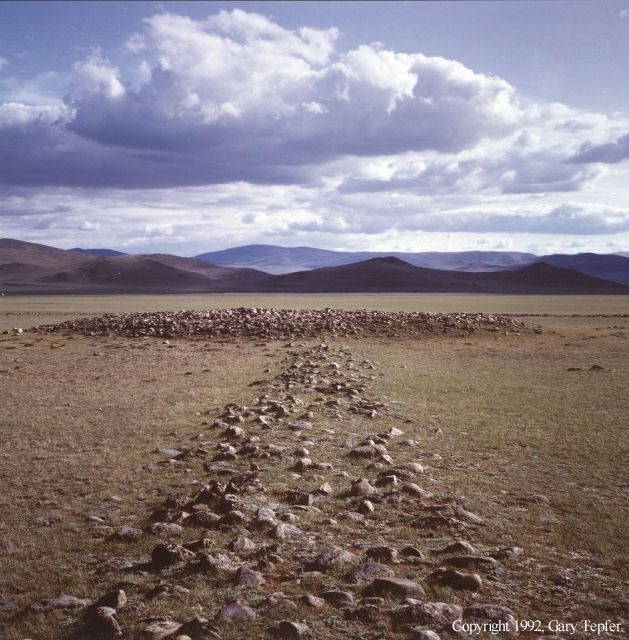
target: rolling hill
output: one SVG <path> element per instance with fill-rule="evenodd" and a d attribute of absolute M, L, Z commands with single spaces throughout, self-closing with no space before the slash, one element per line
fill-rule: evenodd
<path fill-rule="evenodd" d="M 266 291 L 302 293 L 313 292 L 327 293 L 338 292 L 457 292 L 514 293 L 629 293 L 629 287 L 544 263 L 538 263 L 515 270 L 492 272 L 467 272 L 440 270 L 417 267 L 394 257 L 368 259 L 362 262 L 339 266 L 268 277 L 255 283 L 256 290 Z"/>
<path fill-rule="evenodd" d="M 161 293 L 216 292 L 238 290 L 260 279 L 266 278 L 267 274 L 250 269 L 242 269 L 218 266 L 199 260 L 163 254 L 146 255 L 92 256 L 70 250 L 64 250 L 15 240 L 1 239 L 0 244 L 0 287 L 3 292 L 16 293 L 68 293 L 77 294 L 100 293 Z"/>
<path fill-rule="evenodd" d="M 0 239 L 0 291 L 4 293 L 60 294 L 121 293 L 283 292 L 287 293 L 382 292 L 577 293 L 629 293 L 629 286 L 596 275 L 609 273 L 617 279 L 628 278 L 625 263 L 629 264 L 629 258 L 591 254 L 572 256 L 551 256 L 559 266 L 538 260 L 524 266 L 514 266 L 512 262 L 530 254 L 506 254 L 497 256 L 490 252 L 466 252 L 462 254 L 436 254 L 442 262 L 471 265 L 487 265 L 485 258 L 493 260 L 491 270 L 437 269 L 414 265 L 395 256 L 377 257 L 350 263 L 274 275 L 250 268 L 217 265 L 200 258 L 187 258 L 168 254 L 114 255 L 94 256 L 88 253 L 61 249 L 10 239 Z M 359 254 L 344 254 L 309 248 L 282 249 L 278 257 L 286 261 L 305 256 L 313 263 L 319 260 L 343 260 Z M 269 247 L 258 245 L 259 258 L 269 260 Z M 596 271 L 594 275 L 583 273 L 584 268 Z M 495 270 L 499 261 L 508 266 Z M 576 268 L 564 267 L 574 263 Z"/>

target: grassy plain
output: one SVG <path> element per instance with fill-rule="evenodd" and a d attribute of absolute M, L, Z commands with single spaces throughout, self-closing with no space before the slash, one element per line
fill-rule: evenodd
<path fill-rule="evenodd" d="M 379 364 L 375 390 L 410 421 L 403 437 L 416 439 L 419 451 L 437 451 L 443 459 L 428 462 L 430 491 L 446 488 L 467 498 L 466 507 L 486 518 L 477 540 L 488 546 L 515 545 L 525 549 L 517 583 L 491 584 L 485 597 L 508 604 L 522 616 L 573 621 L 586 617 L 601 621 L 626 615 L 616 601 L 626 588 L 629 541 L 628 528 L 629 318 L 567 316 L 628 313 L 629 301 L 624 297 L 444 296 L 219 296 L 11 298 L 0 299 L 0 329 L 104 312 L 225 306 L 327 307 L 483 311 L 541 314 L 527 319 L 544 327 L 542 335 L 489 335 L 466 338 L 438 337 L 420 341 L 386 339 L 345 341 L 354 352 Z M 0 486 L 0 595 L 15 606 L 0 612 L 7 640 L 29 637 L 44 640 L 60 637 L 71 613 L 36 614 L 28 609 L 33 600 L 64 593 L 90 598 L 102 594 L 105 577 L 94 569 L 106 557 L 124 553 L 120 546 L 104 540 L 94 515 L 113 527 L 124 524 L 142 527 L 151 506 L 173 491 L 188 491 L 199 470 L 185 465 L 158 466 L 154 448 L 177 446 L 199 432 L 230 401 L 248 403 L 256 394 L 251 382 L 279 371 L 287 348 L 281 341 L 171 341 L 26 334 L 0 336 Z M 196 614 L 199 602 L 183 596 L 164 602 L 158 612 L 175 617 Z M 389 542 L 415 535 L 410 531 L 387 532 Z M 329 449 L 327 459 L 340 469 L 347 462 Z M 216 612 L 216 596 L 207 592 L 205 611 Z"/>

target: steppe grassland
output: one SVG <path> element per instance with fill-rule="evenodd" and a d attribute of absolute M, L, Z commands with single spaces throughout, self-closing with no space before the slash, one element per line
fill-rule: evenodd
<path fill-rule="evenodd" d="M 78 317 L 114 312 L 145 312 L 247 307 L 270 307 L 296 309 L 321 309 L 326 307 L 344 309 L 368 309 L 390 311 L 521 313 L 532 314 L 556 314 L 629 313 L 629 297 L 601 295 L 582 296 L 570 295 L 545 296 L 541 295 L 475 294 L 437 293 L 433 294 L 191 294 L 173 295 L 31 296 L 0 296 L 0 331 L 17 327 L 25 327 L 46 323 L 55 323 Z"/>
<path fill-rule="evenodd" d="M 428 463 L 436 480 L 468 498 L 468 507 L 486 517 L 490 525 L 480 530 L 488 544 L 521 545 L 533 560 L 524 579 L 518 611 L 547 618 L 578 603 L 535 597 L 540 584 L 569 568 L 580 581 L 602 573 L 604 581 L 591 578 L 605 594 L 618 593 L 627 574 L 628 523 L 626 501 L 629 487 L 626 427 L 629 416 L 629 318 L 542 318 L 543 334 L 527 336 L 502 335 L 424 340 L 347 340 L 353 350 L 379 363 L 378 394 L 385 395 L 399 413 L 411 419 L 404 435 L 419 441 L 418 451 L 437 451 L 444 459 Z M 231 401 L 246 403 L 257 393 L 250 383 L 278 372 L 286 349 L 284 342 L 147 340 L 28 334 L 0 336 L 0 435 L 3 439 L 0 510 L 2 550 L 0 590 L 23 610 L 36 599 L 64 592 L 85 597 L 102 593 L 102 577 L 93 572 L 94 563 L 115 551 L 96 534 L 90 516 L 107 515 L 111 524 L 142 524 L 150 508 L 172 491 L 188 491 L 194 476 L 181 467 L 154 467 L 160 457 L 149 453 L 157 447 L 177 446 L 205 428 L 202 423 Z M 600 313 L 626 313 L 626 298 L 575 298 L 566 310 L 567 299 L 520 297 L 491 297 L 530 313 Z M 2 614 L 21 638 L 30 633 L 40 638 L 58 638 L 66 613 L 41 616 Z M 272 301 L 233 296 L 229 306 L 304 306 L 303 297 L 317 307 L 350 305 L 348 297 L 285 296 Z M 146 308 L 147 300 L 111 298 L 107 310 Z M 92 300 L 71 298 L 73 311 L 84 304 L 77 315 L 100 312 Z M 383 296 L 386 305 L 418 304 L 417 296 Z M 358 296 L 350 303 L 359 308 L 378 305 L 373 296 Z M 474 310 L 480 299 L 461 295 L 457 308 Z M 32 313 L 56 301 L 30 297 Z M 193 616 L 195 603 L 183 601 L 163 606 L 188 609 Z M 440 310 L 450 310 L 457 300 L 445 295 Z M 166 297 L 161 304 L 178 308 L 181 298 Z M 341 458 L 328 460 L 340 467 L 348 462 Z M 154 541 L 146 539 L 146 555 Z"/>

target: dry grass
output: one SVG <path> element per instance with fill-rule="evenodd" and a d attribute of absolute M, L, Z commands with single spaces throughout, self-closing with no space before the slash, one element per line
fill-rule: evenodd
<path fill-rule="evenodd" d="M 504 580 L 489 584 L 484 597 L 510 605 L 523 617 L 606 620 L 619 615 L 605 608 L 621 593 L 627 576 L 628 525 L 626 503 L 629 488 L 626 426 L 629 421 L 629 319 L 544 318 L 545 334 L 534 336 L 489 336 L 461 339 L 350 341 L 351 350 L 379 363 L 380 374 L 372 383 L 372 394 L 387 396 L 396 417 L 375 422 L 351 418 L 333 426 L 338 434 L 321 437 L 317 447 L 319 458 L 359 476 L 362 468 L 345 457 L 347 446 L 373 430 L 411 418 L 404 437 L 417 439 L 419 447 L 398 452 L 395 461 L 420 459 L 423 451 L 436 451 L 444 459 L 427 463 L 426 487 L 437 494 L 465 495 L 467 507 L 485 518 L 476 538 L 480 546 L 517 545 L 526 548 L 525 560 L 509 567 Z M 201 430 L 228 401 L 250 402 L 257 392 L 249 383 L 280 370 L 287 350 L 283 343 L 236 343 L 80 338 L 26 334 L 0 337 L 0 436 L 2 440 L 0 519 L 0 592 L 19 608 L 0 613 L 7 639 L 30 637 L 45 640 L 61 637 L 73 613 L 34 614 L 27 609 L 33 600 L 63 592 L 93 598 L 120 580 L 95 571 L 105 557 L 128 554 L 122 543 L 105 542 L 88 516 L 100 516 L 111 526 L 127 524 L 143 527 L 150 509 L 171 492 L 189 492 L 201 464 L 157 466 L 153 448 L 179 445 Z M 199 587 L 190 594 L 168 599 L 132 615 L 165 615 L 187 620 L 200 610 L 215 612 L 236 591 L 193 576 L 186 584 Z M 421 538 L 393 507 L 383 505 L 376 519 L 357 525 L 348 544 L 364 538 L 399 545 L 408 542 L 430 548 L 441 541 Z M 297 617 L 307 618 L 317 637 L 360 637 L 365 629 L 341 619 L 334 610 L 315 615 L 301 608 Z M 269 468 L 264 483 L 280 495 L 283 485 L 303 487 L 303 481 L 289 477 L 284 467 Z M 157 582 L 157 575 L 127 577 L 120 583 L 129 593 Z M 282 580 L 293 568 L 286 565 L 265 592 L 304 588 Z M 258 637 L 265 627 L 226 629 L 224 637 Z M 321 529 L 316 534 L 319 542 L 337 542 L 335 530 Z M 146 557 L 156 540 L 148 538 L 131 552 Z M 389 637 L 391 630 L 383 621 L 372 627 L 373 637 Z M 338 516 L 345 503 L 335 500 L 325 504 L 326 514 Z M 307 586 L 314 590 L 335 584 L 332 575 Z M 556 585 L 553 577 L 569 572 L 573 586 Z M 220 550 L 233 535 L 217 532 L 215 547 Z M 426 572 L 406 568 L 398 573 L 414 577 Z M 579 309 L 596 314 L 586 298 Z M 452 594 L 436 592 L 435 599 L 452 600 Z M 311 514 L 304 514 L 300 526 L 306 529 Z M 616 309 L 614 297 L 605 312 Z M 344 302 L 327 300 L 321 307 Z M 308 487 L 319 481 L 307 476 Z M 416 303 L 396 299 L 395 305 Z M 604 370 L 588 370 L 597 363 Z"/>

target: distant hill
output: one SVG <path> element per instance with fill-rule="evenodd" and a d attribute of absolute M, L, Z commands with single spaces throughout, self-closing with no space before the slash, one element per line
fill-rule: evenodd
<path fill-rule="evenodd" d="M 536 260 L 523 267 L 512 262 L 528 258 L 531 254 L 480 252 L 409 254 L 427 256 L 441 264 L 456 264 L 459 269 L 436 269 L 412 264 L 395 256 L 374 257 L 354 262 L 273 275 L 253 268 L 224 266 L 201 259 L 162 254 L 94 256 L 84 251 L 66 250 L 10 239 L 0 239 L 0 291 L 7 293 L 150 293 L 251 292 L 484 292 L 507 293 L 629 293 L 629 286 L 623 285 L 623 279 L 628 282 L 629 258 L 614 255 L 580 254 L 575 256 L 549 255 L 549 261 Z M 243 247 L 216 253 L 244 258 L 263 261 L 271 259 L 270 249 L 280 249 L 272 255 L 285 266 L 298 259 L 314 264 L 318 261 L 343 261 L 363 254 L 335 252 L 309 248 L 276 248 L 256 244 L 254 249 Z M 594 273 L 584 273 L 585 268 Z"/>
<path fill-rule="evenodd" d="M 603 255 L 592 253 L 581 253 L 574 255 L 553 254 L 541 257 L 539 260 L 552 265 L 576 270 L 582 273 L 614 282 L 625 284 L 629 284 L 629 257 L 620 255 L 610 254 Z"/>
<path fill-rule="evenodd" d="M 75 293 L 79 294 L 96 293 L 152 292 L 160 293 L 197 292 L 215 292 L 239 290 L 257 280 L 267 278 L 267 274 L 250 269 L 241 269 L 218 266 L 199 260 L 163 254 L 141 255 L 91 256 L 85 253 L 59 249 L 15 240 L 0 240 L 0 288 L 3 292 L 20 293 Z"/>
<path fill-rule="evenodd" d="M 470 271 L 491 271 L 530 263 L 538 257 L 531 253 L 487 251 L 443 252 L 420 252 L 416 253 L 396 252 L 353 252 L 333 251 L 307 247 L 283 247 L 271 245 L 247 245 L 229 249 L 201 254 L 195 257 L 226 266 L 250 267 L 275 274 L 281 274 L 324 267 L 344 265 L 380 257 L 396 257 L 412 265 L 438 269 Z"/>
<path fill-rule="evenodd" d="M 69 250 L 71 251 L 89 255 L 95 257 L 113 257 L 118 256 L 129 255 L 119 251 L 103 248 L 91 248 L 85 249 L 77 247 Z"/>
<path fill-rule="evenodd" d="M 339 266 L 268 277 L 255 283 L 256 290 L 301 293 L 313 292 L 326 293 L 338 292 L 456 292 L 503 293 L 629 293 L 629 287 L 585 275 L 576 271 L 539 263 L 514 270 L 494 272 L 467 272 L 438 270 L 415 266 L 394 257 L 368 259 L 362 262 Z"/>

